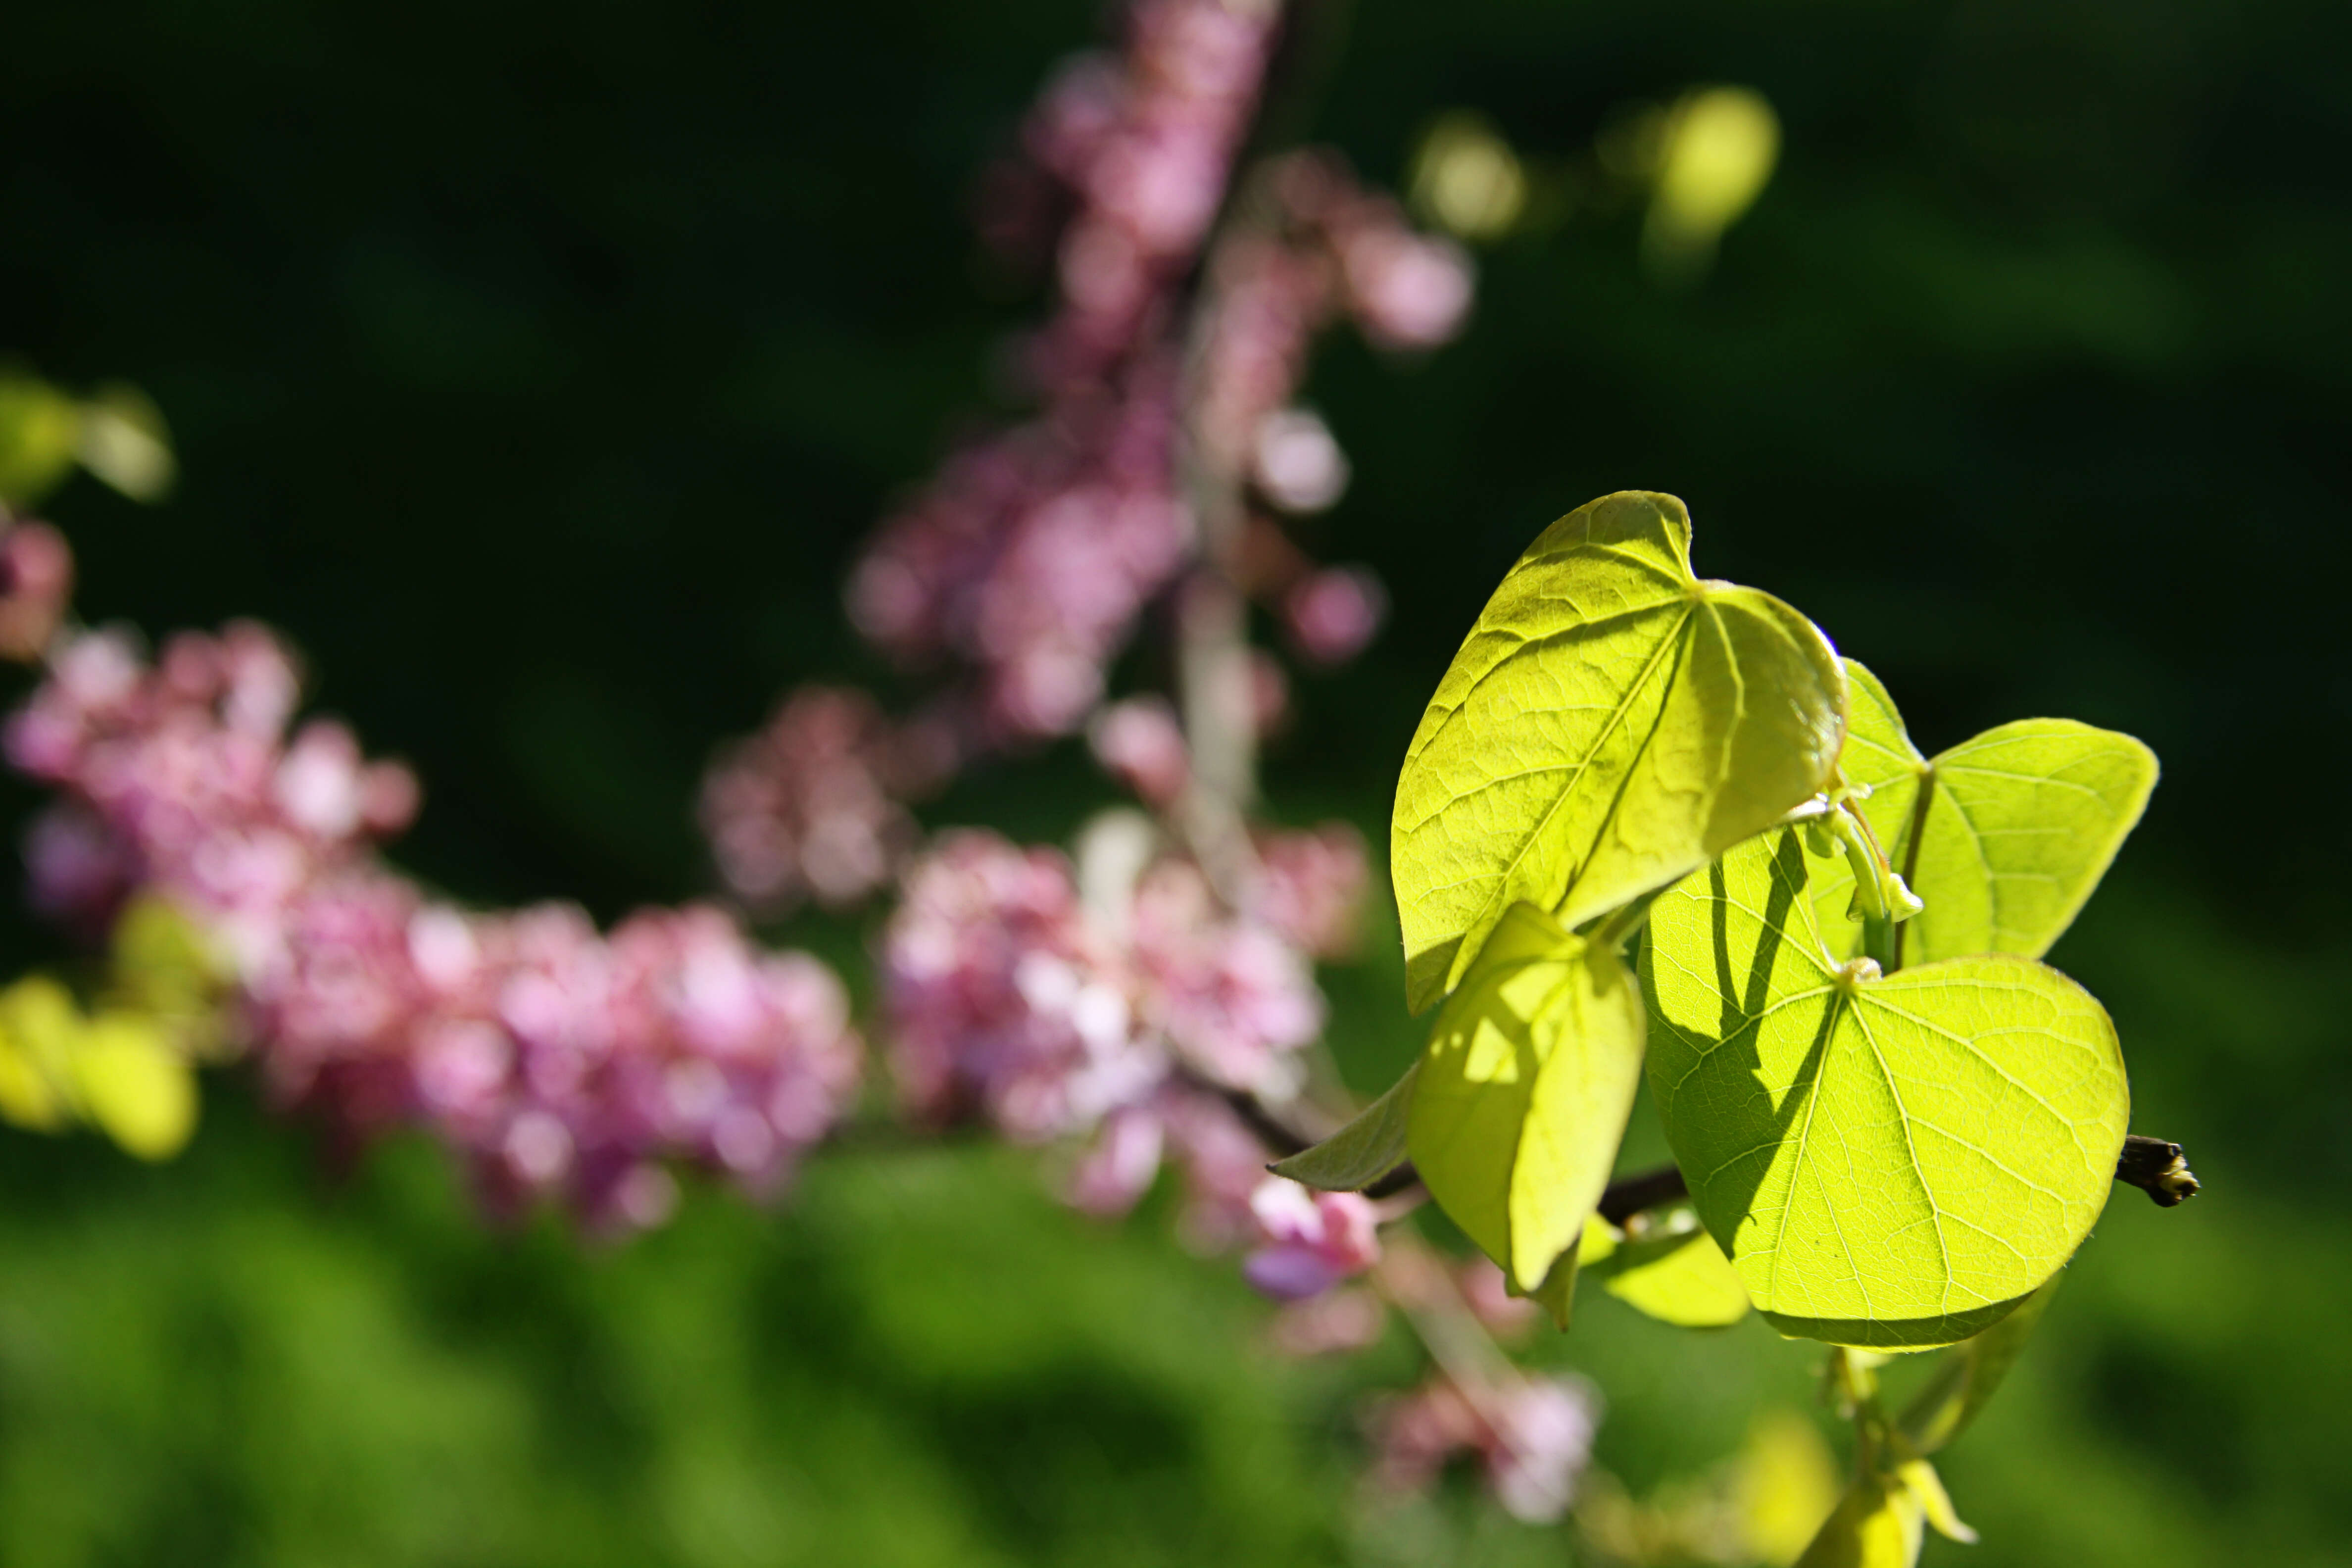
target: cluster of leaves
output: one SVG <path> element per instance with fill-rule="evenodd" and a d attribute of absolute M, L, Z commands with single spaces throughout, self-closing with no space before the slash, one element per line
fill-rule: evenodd
<path fill-rule="evenodd" d="M 2064 720 L 2007 724 L 1930 759 L 1915 748 L 1882 685 L 1772 595 L 1694 574 L 1686 510 L 1674 497 L 1630 491 L 1601 499 L 1551 525 L 1506 576 L 1444 679 L 1410 747 L 1398 789 L 1391 851 L 1414 1010 L 1440 1005 L 1426 1051 L 1406 1078 L 1339 1136 L 1281 1167 L 1311 1185 L 1360 1186 L 1407 1159 L 1447 1215 L 1565 1327 L 1580 1267 L 1643 1311 L 1693 1327 L 1737 1321 L 1751 1305 L 1783 1334 L 1829 1342 L 1843 1405 L 1857 1423 L 1857 1479 L 1806 1558 L 1818 1563 L 1909 1562 L 1925 1522 L 1963 1535 L 1927 1458 L 1975 1415 L 2103 1206 L 2126 1136 L 2129 1090 L 2113 1023 L 2093 996 L 2039 959 L 2080 910 L 2147 803 L 2157 763 L 2138 741 Z M 1612 1220 L 1599 1213 L 1644 1068 L 1687 1194 Z M 1880 1412 L 1872 1369 L 1887 1352 L 1959 1345 L 1916 1405 L 1894 1420 Z"/>
<path fill-rule="evenodd" d="M 0 991 L 0 1120 L 26 1130 L 54 1133 L 79 1125 L 94 1126 L 131 1154 L 148 1160 L 166 1160 L 182 1150 L 194 1131 L 198 1114 L 197 1062 L 219 1054 L 224 972 L 195 927 L 161 899 L 142 898 L 132 902 L 114 925 L 103 970 L 93 979 L 87 1005 L 63 980 L 47 973 L 31 973 Z"/>

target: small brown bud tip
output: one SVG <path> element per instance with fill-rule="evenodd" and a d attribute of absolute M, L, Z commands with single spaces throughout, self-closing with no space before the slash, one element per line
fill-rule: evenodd
<path fill-rule="evenodd" d="M 2163 1140 L 2135 1135 L 2127 1136 L 2117 1163 L 2116 1179 L 2147 1192 L 2152 1201 L 2161 1207 L 2174 1207 L 2199 1193 L 2200 1185 L 2187 1163 L 2181 1145 Z"/>

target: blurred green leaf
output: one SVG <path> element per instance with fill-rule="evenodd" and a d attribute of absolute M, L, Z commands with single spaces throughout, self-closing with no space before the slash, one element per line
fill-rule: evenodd
<path fill-rule="evenodd" d="M 1859 1479 L 1852 1486 L 1798 1563 L 1797 1568 L 1912 1568 L 1917 1562 L 1924 1541 L 1924 1510 L 1906 1488 L 1891 1487 L 1874 1475 Z"/>
<path fill-rule="evenodd" d="M 1879 978 L 1866 963 L 1835 965 L 1819 935 L 1800 832 L 1787 828 L 1743 846 L 1654 904 L 1641 965 L 1653 1027 L 1649 1072 L 1671 1145 L 1691 1182 L 1696 1212 L 1729 1254 L 1754 1302 L 1782 1332 L 1883 1349 L 1947 1344 L 1991 1326 L 2064 1265 L 2104 1207 L 2126 1128 L 2129 1094 L 2113 1026 L 2096 1001 L 2056 970 L 2007 954 L 1946 960 Z"/>
<path fill-rule="evenodd" d="M 68 475 L 76 460 L 82 415 L 74 400 L 39 378 L 17 370 L 0 370 L 0 501 L 18 506 L 35 505 Z"/>
<path fill-rule="evenodd" d="M 100 1014 L 84 1027 L 70 1061 L 72 1078 L 89 1119 L 126 1151 L 144 1160 L 160 1161 L 178 1153 L 194 1131 L 199 1107 L 194 1071 L 163 1024 L 147 1015 L 116 1011 Z"/>
<path fill-rule="evenodd" d="M 1824 786 L 1838 753 L 1845 703 L 1844 675 L 1828 644 L 1805 618 L 1768 594 L 1695 578 L 1688 562 L 1689 518 L 1675 497 L 1623 491 L 1590 503 L 1550 525 L 1505 576 L 1442 680 L 1412 742 L 1397 789 L 1391 860 L 1408 957 L 1408 1005 L 1420 1012 L 1459 984 L 1507 908 L 1527 900 L 1573 928 L 1671 881 L 1771 823 Z M 1748 703 L 1748 691 L 1774 691 L 1771 703 Z"/>
<path fill-rule="evenodd" d="M 133 500 L 152 503 L 167 497 L 178 473 L 170 434 L 160 409 L 144 393 L 123 383 L 102 385 L 92 398 L 81 405 L 75 455 L 90 474 Z"/>

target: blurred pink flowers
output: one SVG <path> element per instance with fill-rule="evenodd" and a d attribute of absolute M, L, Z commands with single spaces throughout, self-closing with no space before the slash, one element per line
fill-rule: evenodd
<path fill-rule="evenodd" d="M 1580 1378 L 1510 1375 L 1508 1381 L 1469 1391 L 1441 1373 L 1380 1410 L 1372 1426 L 1377 1457 L 1370 1481 L 1381 1492 L 1426 1490 L 1449 1458 L 1464 1451 L 1476 1456 L 1488 1486 L 1507 1511 L 1529 1523 L 1548 1523 L 1562 1517 L 1575 1499 L 1601 1411 L 1598 1393 Z"/>
<path fill-rule="evenodd" d="M 418 805 L 415 778 L 398 763 L 368 761 L 342 725 L 315 720 L 288 737 L 301 686 L 291 658 L 266 629 L 240 622 L 217 637 L 180 635 L 151 668 L 125 633 L 80 633 L 53 654 L 49 677 L 5 727 L 8 761 L 65 796 L 32 826 L 27 854 L 37 903 L 89 930 L 101 930 L 133 886 L 166 895 L 215 939 L 236 991 L 239 1026 L 274 1091 L 355 1137 L 419 1121 L 465 1152 L 497 1205 L 559 1195 L 594 1225 L 623 1228 L 657 1222 L 672 1190 L 662 1163 L 674 1160 L 723 1173 L 752 1191 L 772 1188 L 838 1118 L 856 1088 L 860 1062 L 840 982 L 814 959 L 759 952 L 724 914 L 709 909 L 644 911 L 601 936 L 583 913 L 562 904 L 486 916 L 436 903 L 374 858 L 373 843 L 404 826 Z"/>

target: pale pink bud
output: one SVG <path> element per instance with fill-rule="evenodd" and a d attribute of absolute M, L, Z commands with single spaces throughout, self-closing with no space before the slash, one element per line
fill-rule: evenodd
<path fill-rule="evenodd" d="M 1089 744 L 1098 763 L 1150 805 L 1166 806 L 1180 797 L 1190 777 L 1189 750 L 1172 708 L 1162 699 L 1148 697 L 1123 700 L 1099 711 L 1088 729 Z"/>
<path fill-rule="evenodd" d="M 1296 514 L 1318 513 L 1335 504 L 1346 489 L 1349 477 L 1349 462 L 1322 418 L 1309 409 L 1293 408 L 1273 411 L 1259 420 L 1252 452 L 1254 478 L 1258 488 L 1276 508 Z"/>

